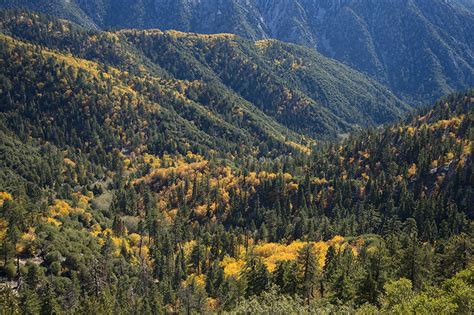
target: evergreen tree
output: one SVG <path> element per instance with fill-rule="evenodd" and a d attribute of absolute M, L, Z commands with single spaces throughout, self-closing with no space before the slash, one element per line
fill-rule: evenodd
<path fill-rule="evenodd" d="M 298 291 L 299 280 L 298 276 L 298 268 L 296 262 L 290 261 L 279 261 L 275 270 L 273 274 L 273 280 L 275 284 L 279 287 L 281 293 L 286 294 L 293 295 L 297 293 Z"/>
<path fill-rule="evenodd" d="M 405 231 L 406 239 L 405 237 L 406 247 L 401 258 L 400 276 L 409 279 L 412 283 L 414 289 L 419 290 L 428 284 L 429 279 L 428 278 L 429 271 L 431 267 L 431 247 L 427 244 L 423 245 L 418 239 L 416 224 L 414 219 L 409 219 L 406 224 Z"/>
<path fill-rule="evenodd" d="M 314 292 L 317 281 L 320 274 L 318 263 L 315 255 L 314 250 L 313 244 L 309 243 L 301 248 L 298 252 L 296 262 L 298 268 L 299 274 L 299 280 L 301 291 L 307 302 L 309 304 Z"/>
<path fill-rule="evenodd" d="M 254 256 L 251 256 L 247 258 L 245 266 L 242 272 L 242 277 L 246 284 L 245 294 L 247 297 L 256 295 L 260 295 L 268 286 L 270 281 L 270 276 L 268 271 L 262 260 Z"/>
<path fill-rule="evenodd" d="M 29 315 L 38 314 L 40 311 L 41 304 L 38 295 L 35 290 L 29 288 L 25 286 L 25 287 L 20 290 L 20 309 L 22 314 L 27 314 Z"/>
<path fill-rule="evenodd" d="M 56 299 L 56 294 L 50 283 L 48 282 L 45 286 L 44 291 L 42 294 L 41 299 L 41 303 L 40 314 L 45 315 L 57 314 L 61 314 L 60 307 Z"/>
<path fill-rule="evenodd" d="M 383 241 L 381 241 L 369 247 L 365 247 L 359 255 L 363 265 L 364 270 L 363 271 L 364 274 L 359 283 L 358 294 L 358 300 L 360 304 L 368 303 L 377 305 L 380 297 L 383 292 L 383 287 L 389 277 L 388 270 L 390 269 L 388 252 Z"/>

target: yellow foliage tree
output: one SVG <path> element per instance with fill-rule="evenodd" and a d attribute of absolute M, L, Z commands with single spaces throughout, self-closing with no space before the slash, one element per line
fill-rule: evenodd
<path fill-rule="evenodd" d="M 417 167 L 415 163 L 413 163 L 409 169 L 408 168 L 407 175 L 410 177 L 414 177 L 412 176 L 416 175 L 417 171 Z"/>

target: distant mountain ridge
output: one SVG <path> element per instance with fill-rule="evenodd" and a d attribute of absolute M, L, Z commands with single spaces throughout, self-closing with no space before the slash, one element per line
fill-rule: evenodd
<path fill-rule="evenodd" d="M 189 32 L 204 33 L 231 33 L 254 40 L 272 38 L 316 48 L 325 55 L 340 61 L 371 76 L 389 87 L 400 97 L 412 103 L 427 103 L 444 94 L 474 86 L 474 6 L 472 0 L 319 0 L 282 0 L 278 1 L 262 0 L 175 0 L 141 0 L 137 1 L 125 0 L 116 1 L 106 0 L 54 0 L 45 5 L 41 0 L 9 0 L 3 3 L 2 7 L 22 7 L 59 16 L 91 28 L 119 29 L 130 28 L 146 29 L 157 28 L 164 30 L 173 29 Z"/>

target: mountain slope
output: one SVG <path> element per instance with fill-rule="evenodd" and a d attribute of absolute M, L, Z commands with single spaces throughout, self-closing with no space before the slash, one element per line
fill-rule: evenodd
<path fill-rule="evenodd" d="M 145 31 L 122 31 L 115 33 L 87 31 L 68 23 L 26 13 L 15 14 L 5 13 L 2 20 L 2 28 L 4 33 L 17 38 L 13 45 L 25 41 L 48 48 L 48 55 L 57 56 L 61 60 L 72 61 L 65 54 L 81 59 L 77 62 L 93 69 L 94 84 L 110 84 L 106 81 L 101 81 L 102 71 L 114 83 L 131 92 L 137 103 L 159 103 L 170 120 L 177 114 L 187 121 L 184 125 L 199 129 L 212 137 L 214 130 L 224 138 L 228 134 L 246 134 L 244 138 L 254 134 L 282 143 L 287 140 L 293 143 L 305 142 L 297 133 L 312 137 L 332 136 L 351 131 L 358 127 L 384 123 L 397 119 L 410 108 L 399 100 L 384 87 L 353 70 L 328 59 L 309 49 L 275 41 L 251 42 L 229 35 L 204 36 L 175 32 Z M 150 127 L 144 128 L 144 133 L 150 136 Z M 152 90 L 159 90 L 159 94 L 153 94 Z M 232 146 L 236 142 L 225 140 Z M 5 37 L 4 42 L 12 42 Z M 188 108 L 182 104 L 192 104 Z M 15 75 L 9 72 L 6 77 Z M 170 124 L 168 128 L 177 128 Z"/>
<path fill-rule="evenodd" d="M 414 97 L 419 101 L 428 100 L 450 92 L 474 85 L 474 48 L 473 44 L 474 22 L 474 15 L 457 9 L 445 1 L 432 1 L 419 0 L 415 1 L 358 1 L 337 10 L 328 19 L 323 19 L 319 25 L 319 49 L 327 55 L 342 61 L 377 78 L 386 84 L 404 98 Z M 312 14 L 321 14 L 321 8 Z"/>
<path fill-rule="evenodd" d="M 2 292 L 0 307 L 13 313 L 38 313 L 40 305 L 53 305 L 55 312 L 92 313 L 98 309 L 113 313 L 118 307 L 127 314 L 141 309 L 145 313 L 184 312 L 188 310 L 205 313 L 227 311 L 231 313 L 266 310 L 275 314 L 275 301 L 281 301 L 288 312 L 315 313 L 344 309 L 363 314 L 370 312 L 393 313 L 402 309 L 412 312 L 449 309 L 448 314 L 472 314 L 473 307 L 468 303 L 474 286 L 472 282 L 473 244 L 472 229 L 474 192 L 472 147 L 474 90 L 441 99 L 433 108 L 413 116 L 408 122 L 358 133 L 339 143 L 331 143 L 313 154 L 288 155 L 274 159 L 256 159 L 248 155 L 231 160 L 211 159 L 191 152 L 156 155 L 145 152 L 112 152 L 104 157 L 100 152 L 107 150 L 107 144 L 95 146 L 96 151 L 81 150 L 77 145 L 59 148 L 41 139 L 21 138 L 7 130 L 0 118 L 0 223 L 2 258 L 0 268 Z M 299 288 L 304 283 L 305 260 L 311 260 L 312 271 L 318 278 L 319 295 L 307 297 Z M 400 287 L 408 296 L 398 302 Z M 130 133 L 140 138 L 140 130 Z M 18 50 L 27 49 L 16 42 Z M 42 95 L 35 95 L 40 104 Z"/>
<path fill-rule="evenodd" d="M 274 41 L 250 42 L 231 36 L 203 36 L 172 32 L 147 31 L 143 32 L 125 31 L 121 32 L 137 47 L 143 50 L 145 55 L 178 78 L 189 80 L 202 80 L 225 85 L 278 121 L 293 130 L 311 135 L 323 134 L 327 130 L 347 130 L 357 125 L 380 124 L 394 119 L 409 108 L 400 102 L 384 87 L 356 72 L 324 57 L 311 50 Z"/>
<path fill-rule="evenodd" d="M 13 9 L 17 8 L 22 9 L 27 9 L 32 11 L 46 13 L 50 15 L 69 20 L 88 28 L 97 29 L 98 27 L 95 21 L 85 13 L 79 5 L 75 1 L 61 0 L 55 0 L 46 2 L 34 0 L 14 0 L 12 1 L 1 1 L 0 6 L 3 9 Z"/>
<path fill-rule="evenodd" d="M 472 12 L 474 12 L 474 2 L 471 0 L 456 0 L 458 1 L 453 2 L 458 4 L 464 8 L 471 11 Z"/>
<path fill-rule="evenodd" d="M 160 0 L 120 1 L 101 0 L 87 1 L 71 1 L 55 0 L 44 6 L 37 0 L 5 1 L 3 7 L 23 7 L 67 18 L 87 26 L 103 28 L 173 29 L 203 33 L 233 33 L 253 40 L 265 38 L 277 38 L 285 41 L 317 48 L 321 52 L 369 75 L 387 85 L 400 97 L 413 103 L 427 103 L 446 93 L 474 86 L 474 15 L 471 2 L 434 0 L 377 0 L 328 0 L 324 1 L 308 0 L 287 0 L 279 1 L 257 0 L 193 1 L 189 0 L 171 1 Z"/>
<path fill-rule="evenodd" d="M 243 122 L 239 128 L 226 122 L 220 117 L 213 114 L 202 104 L 196 103 L 176 91 L 180 89 L 195 89 L 209 93 L 211 99 L 216 97 L 212 91 L 207 91 L 198 83 L 160 80 L 156 78 L 143 79 L 130 76 L 113 68 L 104 69 L 103 65 L 93 62 L 48 50 L 1 35 L 2 49 L 2 60 L 11 60 L 8 66 L 2 69 L 2 76 L 5 81 L 5 91 L 1 108 L 3 116 L 8 125 L 16 130 L 31 133 L 35 137 L 44 137 L 58 145 L 69 145 L 90 148 L 102 144 L 109 150 L 113 148 L 136 149 L 146 141 L 148 148 L 154 151 L 186 151 L 186 147 L 200 150 L 220 147 L 226 152 L 240 142 L 249 144 L 245 151 L 265 139 L 283 143 L 285 136 L 278 133 L 285 128 L 264 117 L 257 121 L 251 122 L 254 114 L 250 113 L 250 121 Z M 26 82 L 36 82 L 26 91 Z M 267 119 L 268 125 L 263 125 Z"/>

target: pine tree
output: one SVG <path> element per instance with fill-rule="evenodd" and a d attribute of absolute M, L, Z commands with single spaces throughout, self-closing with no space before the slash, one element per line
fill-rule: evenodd
<path fill-rule="evenodd" d="M 453 237 L 448 241 L 446 243 L 439 256 L 440 262 L 439 268 L 439 272 L 443 277 L 448 278 L 454 276 L 458 272 L 462 270 L 466 269 L 469 263 L 472 259 L 472 254 L 474 249 L 473 240 L 467 234 L 463 233 Z"/>
<path fill-rule="evenodd" d="M 120 237 L 124 235 L 126 229 L 123 221 L 118 215 L 114 217 L 114 220 L 112 225 L 112 229 L 115 235 Z"/>
<path fill-rule="evenodd" d="M 359 263 L 354 256 L 351 248 L 348 245 L 344 250 L 337 255 L 334 262 L 332 273 L 332 281 L 331 290 L 333 295 L 332 300 L 336 304 L 341 302 L 346 303 L 352 301 L 356 293 L 356 280 L 360 275 L 360 267 Z"/>
<path fill-rule="evenodd" d="M 202 271 L 201 268 L 203 264 L 204 261 L 205 263 L 205 247 L 201 244 L 199 240 L 198 240 L 192 250 L 190 259 L 193 267 L 199 275 Z"/>
<path fill-rule="evenodd" d="M 40 312 L 40 308 L 41 304 L 38 295 L 35 290 L 29 288 L 25 286 L 25 287 L 20 290 L 20 305 L 21 313 L 24 314 L 30 315 L 37 314 Z"/>
<path fill-rule="evenodd" d="M 29 288 L 33 289 L 31 290 L 36 290 L 43 278 L 43 270 L 38 265 L 34 264 L 29 264 L 28 269 L 25 281 Z"/>
<path fill-rule="evenodd" d="M 50 283 L 47 283 L 44 289 L 44 291 L 41 298 L 41 303 L 40 314 L 43 315 L 48 315 L 61 314 L 60 308 L 59 305 L 56 300 L 56 295 Z"/>
<path fill-rule="evenodd" d="M 406 247 L 401 258 L 400 276 L 408 279 L 412 282 L 414 290 L 420 290 L 427 284 L 429 271 L 431 263 L 431 248 L 428 244 L 424 245 L 418 239 L 416 224 L 414 219 L 408 219 L 404 230 L 406 237 L 405 239 L 406 243 Z"/>
<path fill-rule="evenodd" d="M 369 303 L 377 305 L 379 300 L 379 298 L 383 291 L 383 286 L 388 278 L 389 262 L 388 251 L 386 250 L 384 242 L 382 240 L 375 245 L 368 247 L 364 247 L 359 255 L 360 258 L 364 267 L 364 274 L 359 283 L 358 294 L 358 299 L 360 304 Z"/>
<path fill-rule="evenodd" d="M 298 252 L 296 262 L 298 268 L 299 276 L 299 280 L 301 291 L 307 302 L 309 304 L 312 297 L 313 297 L 314 291 L 319 275 L 320 275 L 318 263 L 315 255 L 313 245 L 312 243 L 308 243 L 301 248 Z"/>
<path fill-rule="evenodd" d="M 79 278 L 78 280 L 77 272 L 72 272 L 70 285 L 68 286 L 68 290 L 66 294 L 66 308 L 72 312 L 73 312 L 79 307 L 81 295 L 81 286 Z"/>
<path fill-rule="evenodd" d="M 269 284 L 270 280 L 270 276 L 266 267 L 263 262 L 258 257 L 250 256 L 247 260 L 244 268 L 242 272 L 242 277 L 246 284 L 245 295 L 248 297 L 255 295 L 259 295 L 266 289 Z"/>
<path fill-rule="evenodd" d="M 274 283 L 280 288 L 280 292 L 284 294 L 288 294 L 292 295 L 298 292 L 299 279 L 298 278 L 298 269 L 295 261 L 279 261 L 273 275 Z"/>
<path fill-rule="evenodd" d="M 322 298 L 325 294 L 325 291 L 327 291 L 327 287 L 331 286 L 334 280 L 337 266 L 337 254 L 335 249 L 334 246 L 330 246 L 326 254 L 324 267 L 323 268 L 322 276 L 320 282 L 320 294 Z"/>

